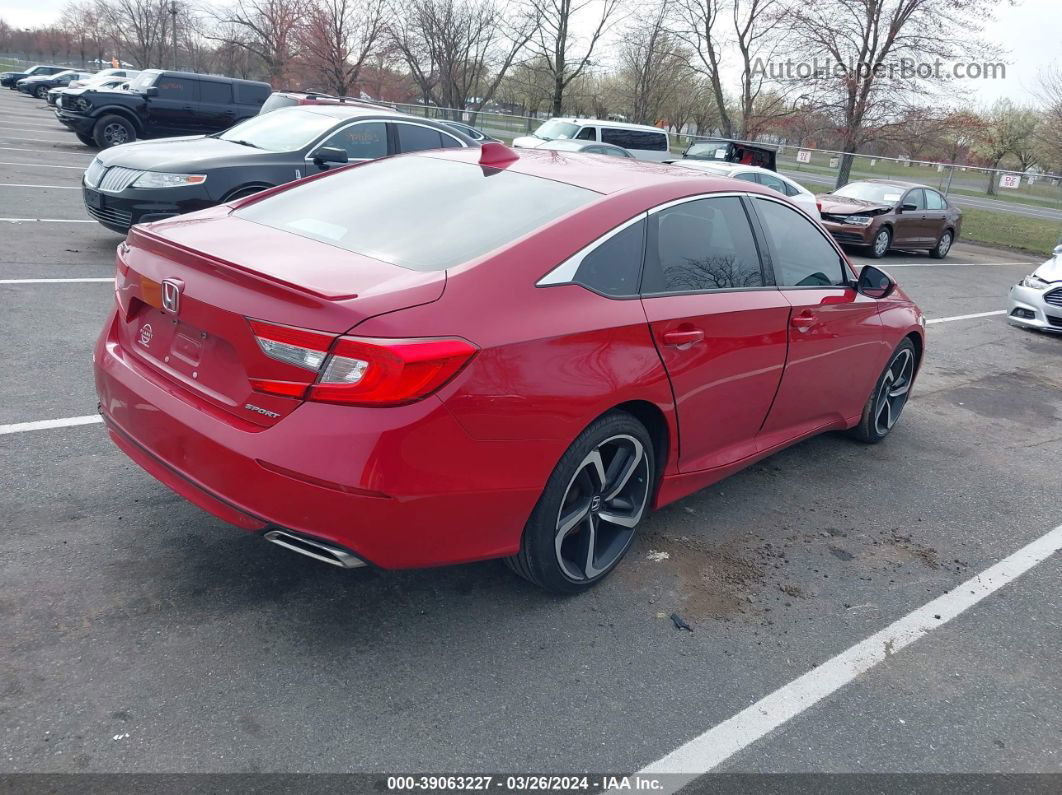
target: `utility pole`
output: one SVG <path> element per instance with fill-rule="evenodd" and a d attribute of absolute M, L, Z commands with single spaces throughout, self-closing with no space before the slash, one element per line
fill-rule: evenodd
<path fill-rule="evenodd" d="M 173 68 L 176 72 L 178 66 L 177 25 L 177 20 L 178 8 L 176 0 L 172 1 L 169 9 L 172 16 L 172 26 L 171 30 L 172 36 L 173 60 Z"/>

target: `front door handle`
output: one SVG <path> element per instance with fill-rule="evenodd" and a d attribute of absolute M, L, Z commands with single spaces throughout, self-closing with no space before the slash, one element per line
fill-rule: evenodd
<path fill-rule="evenodd" d="M 704 337 L 704 331 L 699 329 L 684 329 L 665 332 L 662 336 L 662 340 L 665 345 L 681 348 L 686 348 L 696 343 L 703 341 Z"/>
<path fill-rule="evenodd" d="M 792 326 L 801 332 L 807 332 L 811 327 L 815 325 L 817 321 L 814 315 L 806 311 L 803 313 L 792 317 L 790 322 Z"/>

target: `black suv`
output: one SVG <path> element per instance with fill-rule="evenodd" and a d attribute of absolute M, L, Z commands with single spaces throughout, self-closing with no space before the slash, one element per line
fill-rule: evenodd
<path fill-rule="evenodd" d="M 38 76 L 51 75 L 66 71 L 69 67 L 65 67 L 46 65 L 37 65 L 24 72 L 6 72 L 0 73 L 0 85 L 15 90 L 18 81 L 27 77 Z"/>
<path fill-rule="evenodd" d="M 98 91 L 92 88 L 68 89 L 55 113 L 59 121 L 74 131 L 83 143 L 104 148 L 140 139 L 212 133 L 223 130 L 242 120 L 256 115 L 271 91 L 268 83 L 174 71 L 144 70 L 132 81 L 127 91 Z"/>

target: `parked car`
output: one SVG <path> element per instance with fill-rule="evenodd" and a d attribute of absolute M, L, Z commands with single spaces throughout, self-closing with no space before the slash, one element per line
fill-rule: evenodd
<path fill-rule="evenodd" d="M 128 91 L 110 92 L 87 88 L 67 90 L 62 106 L 55 111 L 58 120 L 76 133 L 81 142 L 104 148 L 133 141 L 139 138 L 154 138 L 207 133 L 223 130 L 242 120 L 255 115 L 271 91 L 267 83 L 191 73 L 152 69 L 143 71 L 130 82 Z"/>
<path fill-rule="evenodd" d="M 114 78 L 123 78 L 126 82 L 139 75 L 140 70 L 128 69 L 109 68 L 94 73 L 87 80 L 80 80 L 76 79 L 70 83 L 69 88 L 79 88 L 93 85 L 97 83 L 110 80 Z"/>
<path fill-rule="evenodd" d="M 23 72 L 12 71 L 0 73 L 0 86 L 6 87 L 12 90 L 16 89 L 17 82 L 22 79 L 29 77 L 55 74 L 67 70 L 67 67 L 63 67 L 50 65 L 36 65 Z"/>
<path fill-rule="evenodd" d="M 107 228 L 123 233 L 133 224 L 159 220 L 243 197 L 338 165 L 423 149 L 472 147 L 475 143 L 445 125 L 377 108 L 348 105 L 311 105 L 286 108 L 251 118 L 223 132 L 211 136 L 135 142 L 101 152 L 86 170 L 83 182 L 83 196 L 87 211 Z"/>
<path fill-rule="evenodd" d="M 553 592 L 577 592 L 597 583 L 618 565 L 647 514 L 815 433 L 846 429 L 871 444 L 888 436 L 910 396 L 923 351 L 923 316 L 887 274 L 869 265 L 857 274 L 830 236 L 778 194 L 750 182 L 735 196 L 735 182 L 615 157 L 580 169 L 551 152 L 517 151 L 489 142 L 482 147 L 421 153 L 360 164 L 181 218 L 133 228 L 118 252 L 116 298 L 94 352 L 100 409 L 114 443 L 148 472 L 202 509 L 293 551 L 342 567 L 411 568 L 504 557 L 518 574 Z"/>
<path fill-rule="evenodd" d="M 661 162 L 671 158 L 668 134 L 664 130 L 650 126 L 592 119 L 568 118 L 553 118 L 541 125 L 532 135 L 517 137 L 513 142 L 513 146 L 519 148 L 537 148 L 547 141 L 562 140 L 574 140 L 606 143 L 624 148 L 638 159 Z"/>
<path fill-rule="evenodd" d="M 1009 290 L 1007 320 L 1015 325 L 1049 332 L 1062 333 L 1062 244 L 1054 249 L 1053 256 Z"/>
<path fill-rule="evenodd" d="M 128 79 L 123 77 L 109 77 L 98 81 L 94 80 L 88 83 L 95 91 L 110 91 L 119 90 L 128 85 Z M 59 102 L 62 94 L 70 89 L 66 87 L 61 86 L 48 91 L 47 102 L 50 106 L 59 107 Z"/>
<path fill-rule="evenodd" d="M 734 163 L 759 167 L 772 171 L 777 171 L 776 162 L 776 149 L 769 145 L 723 139 L 693 141 L 683 153 L 683 159 Z"/>
<path fill-rule="evenodd" d="M 21 79 L 17 84 L 18 91 L 42 100 L 47 98 L 48 92 L 55 87 L 65 88 L 73 81 L 77 79 L 85 79 L 92 77 L 90 73 L 66 70 L 52 75 L 39 75 Z"/>
<path fill-rule="evenodd" d="M 570 152 L 578 152 L 626 158 L 631 158 L 635 156 L 621 147 L 603 143 L 585 141 L 561 140 L 557 140 L 542 143 L 537 149 Z"/>
<path fill-rule="evenodd" d="M 440 122 L 462 133 L 467 137 L 479 143 L 490 142 L 500 142 L 499 139 L 495 138 L 476 128 L 464 123 L 442 119 L 439 119 Z"/>
<path fill-rule="evenodd" d="M 375 107 L 380 106 L 352 97 L 340 97 L 317 92 L 273 91 L 259 110 L 259 114 L 265 114 L 281 108 L 302 105 L 318 105 L 322 104 L 335 105 L 351 104 L 360 106 Z"/>
<path fill-rule="evenodd" d="M 866 247 L 868 256 L 882 258 L 891 248 L 928 250 L 931 257 L 944 259 L 961 232 L 962 212 L 936 190 L 928 186 L 888 180 L 865 180 L 851 183 L 830 193 L 819 196 L 822 223 L 838 241 L 844 244 Z"/>
<path fill-rule="evenodd" d="M 674 160 L 674 165 L 720 176 L 724 176 L 763 185 L 788 197 L 795 204 L 815 218 L 820 217 L 816 196 L 798 183 L 770 169 L 718 161 L 710 161 L 695 159 Z"/>

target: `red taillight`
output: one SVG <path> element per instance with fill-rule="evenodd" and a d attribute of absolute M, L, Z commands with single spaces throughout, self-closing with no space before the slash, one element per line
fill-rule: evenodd
<path fill-rule="evenodd" d="M 822 202 L 819 200 L 817 200 L 816 203 L 817 210 L 821 213 L 822 209 Z"/>
<path fill-rule="evenodd" d="M 255 391 L 322 402 L 372 406 L 394 406 L 416 401 L 434 392 L 457 374 L 478 351 L 476 345 L 459 338 L 398 339 L 347 337 L 334 337 L 325 333 L 249 320 L 259 346 L 266 356 L 316 374 L 316 380 L 297 381 L 251 378 L 251 384 Z"/>

